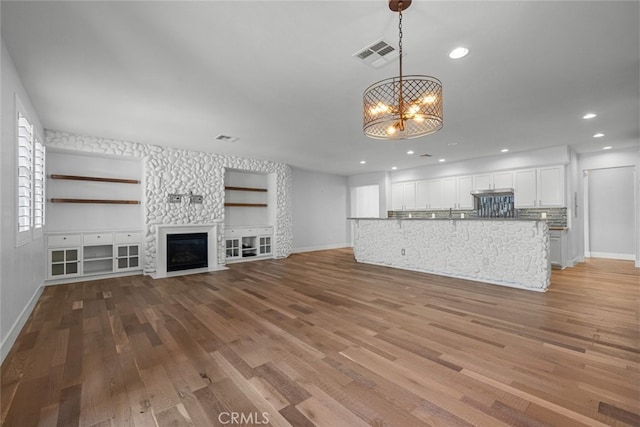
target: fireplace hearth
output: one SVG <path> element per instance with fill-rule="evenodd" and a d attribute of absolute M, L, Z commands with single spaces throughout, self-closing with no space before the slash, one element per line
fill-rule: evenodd
<path fill-rule="evenodd" d="M 208 233 L 182 233 L 180 234 L 168 234 L 166 237 L 166 272 L 188 270 L 208 267 Z"/>

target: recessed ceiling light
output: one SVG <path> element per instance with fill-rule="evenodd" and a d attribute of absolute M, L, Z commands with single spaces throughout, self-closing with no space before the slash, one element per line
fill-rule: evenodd
<path fill-rule="evenodd" d="M 592 136 L 595 138 L 599 138 L 605 136 L 605 134 L 603 133 L 597 133 Z"/>
<path fill-rule="evenodd" d="M 446 160 L 447 159 L 442 158 L 437 161 L 441 162 L 445 162 Z"/>
<path fill-rule="evenodd" d="M 594 113 L 588 113 L 586 114 L 581 118 L 586 119 L 591 119 L 596 117 L 597 115 Z"/>
<path fill-rule="evenodd" d="M 601 148 L 604 150 L 608 150 L 612 149 L 612 146 L 606 146 Z"/>
<path fill-rule="evenodd" d="M 465 57 L 469 52 L 468 48 L 462 47 L 457 47 L 449 53 L 449 58 L 454 59 L 459 59 Z"/>
<path fill-rule="evenodd" d="M 500 150 L 502 151 L 500 152 L 504 153 L 509 152 L 509 149 L 505 148 Z"/>
<path fill-rule="evenodd" d="M 360 164 L 366 164 L 366 162 L 367 161 L 364 160 L 360 161 Z"/>
<path fill-rule="evenodd" d="M 450 146 L 454 146 L 458 144 L 457 142 L 451 142 L 446 145 Z"/>
<path fill-rule="evenodd" d="M 410 150 L 406 152 L 408 153 L 406 154 L 410 155 L 414 154 L 414 151 L 412 150 Z"/>
<path fill-rule="evenodd" d="M 395 170 L 397 170 L 397 168 L 398 167 L 394 166 L 390 169 Z"/>

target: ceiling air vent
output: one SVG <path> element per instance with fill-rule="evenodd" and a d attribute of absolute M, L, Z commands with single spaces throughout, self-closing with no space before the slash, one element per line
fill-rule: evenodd
<path fill-rule="evenodd" d="M 421 154 L 420 157 L 432 157 L 432 155 L 427 153 L 423 153 L 425 154 Z"/>
<path fill-rule="evenodd" d="M 367 65 L 377 69 L 396 60 L 399 56 L 398 51 L 388 43 L 381 39 L 351 55 Z"/>
<path fill-rule="evenodd" d="M 239 140 L 239 138 L 220 134 L 214 139 L 227 142 L 235 142 Z"/>

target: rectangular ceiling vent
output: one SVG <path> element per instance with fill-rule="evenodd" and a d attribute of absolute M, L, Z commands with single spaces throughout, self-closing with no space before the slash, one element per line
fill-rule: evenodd
<path fill-rule="evenodd" d="M 388 43 L 381 39 L 360 50 L 354 54 L 352 56 L 369 66 L 378 69 L 396 60 L 399 56 L 398 51 Z"/>
<path fill-rule="evenodd" d="M 235 142 L 239 140 L 239 138 L 220 134 L 214 139 L 227 142 Z"/>

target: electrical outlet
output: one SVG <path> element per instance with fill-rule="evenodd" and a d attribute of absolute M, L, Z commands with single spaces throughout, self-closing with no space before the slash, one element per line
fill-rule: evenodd
<path fill-rule="evenodd" d="M 195 204 L 199 204 L 203 203 L 203 196 L 201 195 L 191 195 L 190 198 L 190 203 Z"/>
<path fill-rule="evenodd" d="M 403 255 L 404 257 L 405 253 L 405 249 L 401 249 L 401 255 Z"/>
<path fill-rule="evenodd" d="M 180 203 L 181 201 L 181 196 L 178 194 L 168 194 L 168 203 Z"/>

